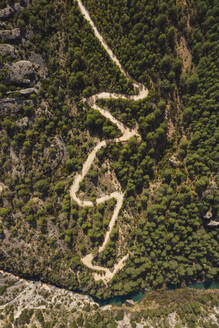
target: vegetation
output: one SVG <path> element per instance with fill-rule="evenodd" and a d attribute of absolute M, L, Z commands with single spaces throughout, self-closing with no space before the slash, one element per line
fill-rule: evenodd
<path fill-rule="evenodd" d="M 5 283 L 5 290 L 0 296 L 1 307 L 0 320 L 1 327 L 10 327 L 23 328 L 28 326 L 45 328 L 49 327 L 54 328 L 66 327 L 77 328 L 111 328 L 125 325 L 128 327 L 135 327 L 140 324 L 144 327 L 162 327 L 167 328 L 171 326 L 181 328 L 185 327 L 192 328 L 214 328 L 218 327 L 218 321 L 219 317 L 217 312 L 218 304 L 218 290 L 210 290 L 180 289 L 173 291 L 147 291 L 144 298 L 141 302 L 130 305 L 127 300 L 122 306 L 114 305 L 107 308 L 102 307 L 86 296 L 75 294 L 68 291 L 49 286 L 45 289 L 39 282 L 34 283 L 26 281 L 19 280 L 11 275 L 6 275 L 5 278 L 1 275 L 1 282 Z M 28 287 L 31 292 L 31 299 L 25 295 L 25 289 L 28 296 Z M 12 300 L 10 305 L 4 305 L 8 299 Z"/>
<path fill-rule="evenodd" d="M 126 143 L 112 143 L 98 152 L 98 161 L 92 168 L 86 182 L 79 187 L 82 197 L 95 200 L 107 175 L 107 169 L 102 164 L 106 158 L 125 194 L 125 203 L 105 251 L 96 257 L 95 261 L 110 268 L 117 262 L 116 251 L 131 253 L 124 269 L 115 276 L 108 286 L 94 282 L 90 271 L 81 263 L 80 258 L 92 249 L 96 250 L 103 240 L 114 204 L 109 202 L 94 209 L 80 208 L 70 199 L 69 190 L 74 175 L 81 170 L 82 164 L 98 139 L 112 139 L 119 136 L 117 128 L 88 106 L 82 105 L 81 99 L 102 91 L 108 91 L 129 94 L 134 93 L 130 84 L 111 61 L 78 10 L 76 1 L 33 0 L 31 5 L 6 20 L 9 28 L 17 27 L 21 29 L 26 42 L 13 42 L 19 54 L 16 60 L 7 55 L 0 55 L 0 101 L 8 97 L 17 101 L 16 112 L 0 110 L 0 177 L 4 187 L 0 197 L 0 268 L 28 277 L 32 277 L 71 289 L 80 289 L 92 295 L 105 298 L 114 295 L 122 295 L 150 286 L 154 288 L 164 288 L 169 284 L 182 286 L 192 281 L 216 280 L 218 276 L 218 241 L 217 227 L 208 226 L 209 220 L 204 218 L 209 211 L 212 219 L 217 220 L 219 216 L 217 181 L 218 134 L 217 125 L 217 109 L 218 93 L 217 88 L 218 66 L 217 16 L 219 11 L 218 2 L 213 0 L 181 2 L 176 5 L 172 0 L 161 2 L 149 0 L 133 1 L 118 0 L 104 1 L 88 0 L 84 1 L 96 25 L 129 74 L 150 89 L 147 99 L 136 102 L 121 100 L 99 100 L 101 106 L 106 108 L 118 119 L 130 127 L 138 126 L 141 140 L 133 137 Z M 25 86 L 8 80 L 6 66 L 18 60 L 32 58 L 33 53 L 40 55 L 46 68 L 45 76 L 40 75 L 41 68 L 35 70 L 35 80 L 40 82 L 40 91 L 25 97 L 19 93 Z M 71 325 L 91 327 L 82 315 Z M 24 312 L 19 320 L 30 320 L 32 313 Z M 95 319 L 101 328 L 101 317 L 95 314 Z M 36 318 L 43 319 L 39 311 Z M 120 311 L 116 317 L 123 317 Z"/>

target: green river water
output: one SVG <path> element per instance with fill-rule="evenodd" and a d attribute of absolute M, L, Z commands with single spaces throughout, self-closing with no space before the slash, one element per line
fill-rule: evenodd
<path fill-rule="evenodd" d="M 109 305 L 111 304 L 114 305 L 120 306 L 128 300 L 132 300 L 135 302 L 140 302 L 146 296 L 147 290 L 151 290 L 151 288 L 149 287 L 145 289 L 145 290 L 130 294 L 122 296 L 117 296 L 104 300 L 97 299 L 93 299 L 102 306 Z M 215 282 L 196 282 L 189 285 L 188 284 L 188 288 L 201 289 L 219 289 L 219 281 Z M 172 286 L 168 286 L 167 290 L 174 290 L 179 288 L 179 286 L 175 285 L 170 285 Z"/>

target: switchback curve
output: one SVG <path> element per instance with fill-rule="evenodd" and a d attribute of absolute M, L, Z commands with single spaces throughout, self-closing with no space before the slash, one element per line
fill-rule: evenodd
<path fill-rule="evenodd" d="M 86 99 L 82 99 L 84 103 L 86 103 L 106 118 L 118 127 L 122 134 L 121 137 L 110 140 L 112 142 L 124 142 L 128 140 L 133 136 L 140 138 L 137 129 L 130 129 L 121 122 L 116 119 L 111 113 L 97 105 L 98 99 L 123 99 L 137 101 L 146 98 L 148 94 L 148 89 L 143 84 L 139 83 L 132 79 L 122 66 L 97 29 L 88 12 L 81 0 L 77 0 L 78 6 L 84 18 L 88 21 L 92 28 L 96 37 L 97 37 L 113 62 L 117 65 L 126 78 L 132 81 L 135 93 L 135 95 L 128 95 L 104 92 L 96 94 Z M 96 199 L 96 203 L 89 200 L 81 200 L 77 196 L 77 192 L 79 191 L 80 185 L 90 169 L 93 162 L 94 162 L 97 153 L 101 148 L 106 147 L 106 140 L 103 140 L 96 145 L 84 163 L 81 173 L 76 174 L 73 183 L 70 188 L 70 193 L 71 199 L 75 201 L 80 207 L 94 207 L 95 205 L 103 203 L 111 199 L 115 199 L 116 203 L 104 240 L 101 246 L 99 246 L 98 253 L 103 252 L 110 238 L 110 234 L 114 226 L 117 219 L 124 200 L 124 196 L 122 192 L 114 192 Z M 124 267 L 125 263 L 128 258 L 129 254 L 125 255 L 114 267 L 112 271 L 109 269 L 101 266 L 93 265 L 94 254 L 91 253 L 80 259 L 83 264 L 95 272 L 94 277 L 95 280 L 101 280 L 106 284 L 111 280 L 116 273 Z"/>

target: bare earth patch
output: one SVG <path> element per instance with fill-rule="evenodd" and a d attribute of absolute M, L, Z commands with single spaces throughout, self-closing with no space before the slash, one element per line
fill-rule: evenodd
<path fill-rule="evenodd" d="M 190 71 L 191 69 L 192 60 L 192 56 L 187 46 L 187 44 L 186 39 L 182 36 L 178 45 L 176 49 L 177 54 L 180 59 L 182 59 L 182 64 L 183 64 L 182 68 L 182 72 L 185 73 Z"/>

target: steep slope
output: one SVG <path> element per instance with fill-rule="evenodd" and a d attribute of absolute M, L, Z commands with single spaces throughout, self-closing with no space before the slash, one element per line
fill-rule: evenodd
<path fill-rule="evenodd" d="M 89 297 L 38 282 L 23 280 L 13 275 L 0 272 L 0 324 L 2 328 L 46 327 L 57 328 L 66 327 L 75 328 L 79 327 L 88 328 L 113 328 L 148 327 L 153 328 L 158 327 L 194 327 L 194 323 L 197 322 L 199 327 L 209 327 L 214 328 L 218 326 L 218 311 L 219 307 L 217 290 L 202 291 L 198 290 L 186 290 L 155 292 L 147 292 L 147 297 L 139 303 L 129 301 L 121 306 L 110 305 L 102 306 L 95 302 Z"/>
<path fill-rule="evenodd" d="M 32 277 L 71 289 L 79 289 L 100 297 L 125 294 L 150 286 L 157 288 L 172 284 L 182 285 L 194 280 L 215 280 L 218 276 L 218 251 L 217 228 L 218 211 L 216 167 L 217 150 L 216 117 L 217 42 L 216 38 L 218 7 L 215 1 L 182 3 L 145 1 L 88 1 L 84 2 L 97 29 L 95 33 L 79 11 L 78 2 L 41 0 L 15 3 L 5 1 L 1 4 L 0 87 L 1 197 L 0 202 L 0 268 L 27 277 Z M 89 263 L 95 268 L 103 267 L 110 277 L 106 286 L 103 281 L 95 281 L 92 270 L 85 266 Z M 125 258 L 125 266 L 114 275 L 115 264 Z M 84 164 L 92 151 L 94 156 L 83 174 Z M 148 87 L 150 93 L 144 93 L 144 85 Z M 107 44 L 103 47 L 99 41 L 104 39 Z M 97 37 L 97 31 L 103 39 Z"/>

